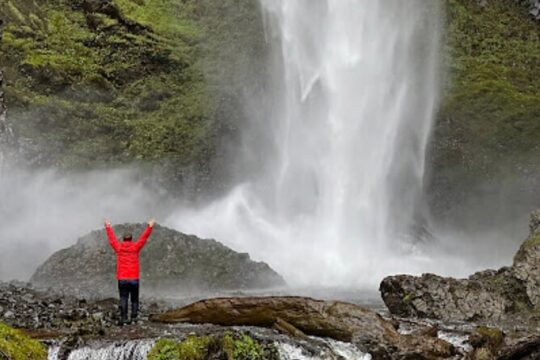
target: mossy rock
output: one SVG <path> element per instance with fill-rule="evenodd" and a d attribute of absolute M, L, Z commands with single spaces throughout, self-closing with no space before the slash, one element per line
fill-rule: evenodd
<path fill-rule="evenodd" d="M 47 360 L 47 352 L 46 347 L 39 342 L 28 337 L 19 331 L 12 328 L 0 322 L 0 358 L 4 359 L 5 358 L 11 360 Z"/>
<path fill-rule="evenodd" d="M 538 233 L 530 236 L 521 246 L 514 258 L 514 262 L 515 264 L 519 262 L 524 261 L 526 258 L 527 253 L 529 252 L 540 245 L 540 233 Z"/>
<path fill-rule="evenodd" d="M 476 332 L 484 339 L 487 346 L 492 350 L 496 350 L 502 346 L 504 339 L 504 333 L 499 329 L 485 326 L 481 326 L 476 328 Z"/>
<path fill-rule="evenodd" d="M 150 351 L 148 355 L 148 360 L 201 360 L 212 359 L 235 360 L 279 360 L 277 351 L 273 344 L 264 344 L 244 333 L 238 334 L 228 332 L 221 335 L 189 336 L 181 341 L 177 341 L 169 339 L 159 339 Z"/>

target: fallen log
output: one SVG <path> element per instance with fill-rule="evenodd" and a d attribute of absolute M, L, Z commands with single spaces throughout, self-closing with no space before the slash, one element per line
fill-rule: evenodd
<path fill-rule="evenodd" d="M 334 301 L 324 301 L 301 297 L 241 297 L 239 298 L 218 298 L 200 301 L 179 309 L 151 316 L 152 321 L 171 323 L 208 323 L 225 326 L 234 326 L 283 327 L 284 323 L 291 329 L 297 329 L 303 334 L 330 338 L 355 344 L 361 351 L 369 353 L 376 359 L 401 359 L 405 358 L 426 359 L 441 359 L 453 356 L 456 351 L 452 345 L 443 340 L 427 336 L 400 335 L 392 324 L 370 309 L 349 303 Z"/>

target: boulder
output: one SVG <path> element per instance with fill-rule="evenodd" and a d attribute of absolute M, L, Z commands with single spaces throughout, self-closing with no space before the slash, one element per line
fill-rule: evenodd
<path fill-rule="evenodd" d="M 530 232 L 529 237 L 521 246 L 514 258 L 513 269 L 513 273 L 516 278 L 523 282 L 528 297 L 534 306 L 538 305 L 540 302 L 540 210 L 536 210 L 531 215 L 529 228 Z"/>
<path fill-rule="evenodd" d="M 455 354 L 455 348 L 446 341 L 428 336 L 416 336 L 399 334 L 391 322 L 384 319 L 377 313 L 367 308 L 349 303 L 334 301 L 324 301 L 301 297 L 246 297 L 242 298 L 218 298 L 200 301 L 179 309 L 151 316 L 152 321 L 168 323 L 194 323 L 198 324 L 209 323 L 224 326 L 242 326 L 275 327 L 286 322 L 288 328 L 297 329 L 299 334 L 318 336 L 353 343 L 363 352 L 370 353 L 374 359 L 402 359 L 406 358 L 423 359 L 449 358 Z"/>
<path fill-rule="evenodd" d="M 428 318 L 449 321 L 504 321 L 519 316 L 527 316 L 537 307 L 540 301 L 540 211 L 535 211 L 531 216 L 529 237 L 522 245 L 515 257 L 512 267 L 504 267 L 498 270 L 488 270 L 476 273 L 466 279 L 447 278 L 431 274 L 424 274 L 419 277 L 407 275 L 390 276 L 384 279 L 380 286 L 380 292 L 385 303 L 392 314 L 404 317 L 413 317 Z"/>
<path fill-rule="evenodd" d="M 162 226 L 156 225 L 147 244 L 140 254 L 142 295 L 148 294 L 164 296 L 203 294 L 226 290 L 262 289 L 286 285 L 283 278 L 265 263 L 252 261 L 247 253 L 238 253 L 214 240 L 204 240 Z M 102 297 L 117 296 L 116 269 L 116 261 L 114 253 L 108 243 L 104 230 L 96 230 L 80 238 L 75 245 L 57 252 L 38 268 L 29 281 L 38 288 L 50 288 L 83 297 Z M 135 237 L 144 230 L 145 224 L 125 224 L 113 227 L 118 236 L 127 231 L 132 232 Z"/>

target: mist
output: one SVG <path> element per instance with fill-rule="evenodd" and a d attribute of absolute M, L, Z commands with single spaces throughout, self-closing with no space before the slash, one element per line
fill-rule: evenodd
<path fill-rule="evenodd" d="M 112 170 L 97 170 L 73 173 L 65 173 L 53 170 L 34 170 L 14 164 L 4 164 L 0 173 L 0 227 L 1 231 L 0 252 L 0 280 L 9 280 L 13 279 L 26 280 L 30 277 L 35 269 L 55 251 L 72 245 L 80 237 L 90 231 L 101 228 L 105 217 L 109 218 L 113 223 L 132 222 L 145 222 L 151 217 L 162 218 L 170 204 L 164 191 L 144 183 L 139 171 L 134 167 L 128 167 Z"/>

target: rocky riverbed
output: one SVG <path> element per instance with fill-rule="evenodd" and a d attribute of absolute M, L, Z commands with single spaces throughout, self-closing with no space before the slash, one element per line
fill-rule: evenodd
<path fill-rule="evenodd" d="M 211 338 L 214 345 L 205 350 L 212 355 L 201 359 L 214 359 L 221 350 L 225 340 L 231 338 L 236 346 L 268 347 L 279 354 L 279 359 L 369 359 L 367 352 L 375 359 L 386 359 L 403 358 L 403 350 L 421 359 L 450 358 L 463 358 L 471 346 L 468 339 L 476 331 L 470 327 L 445 327 L 434 323 L 404 319 L 385 319 L 372 310 L 348 303 L 315 300 L 301 297 L 241 297 L 203 301 L 175 310 L 178 304 L 162 301 L 142 301 L 141 320 L 137 325 L 117 326 L 117 299 L 85 300 L 76 297 L 38 291 L 23 283 L 2 283 L 0 287 L 0 321 L 22 330 L 26 334 L 40 340 L 49 347 L 50 360 L 103 359 L 145 359 L 149 350 L 161 339 L 170 339 L 179 349 L 189 344 L 201 342 L 207 346 Z M 239 311 L 248 311 L 254 316 L 265 314 L 271 317 L 270 322 L 260 323 L 249 321 L 248 313 L 238 317 Z M 169 314 L 183 314 L 192 318 L 180 322 L 177 315 L 173 320 Z M 205 304 L 205 311 L 198 313 L 204 318 L 194 319 L 201 304 Z M 224 303 L 232 304 L 233 308 L 219 306 Z M 336 335 L 349 333 L 351 338 Z M 165 324 L 162 320 L 163 316 L 170 319 Z M 269 356 L 254 359 L 275 359 Z M 438 351 L 434 353 L 430 351 L 431 346 Z M 148 320 L 152 313 L 155 321 Z M 235 316 L 230 315 L 234 307 Z"/>
<path fill-rule="evenodd" d="M 540 210 L 531 215 L 530 234 L 514 258 L 512 266 L 477 273 L 466 279 L 445 278 L 432 274 L 425 274 L 419 277 L 404 275 L 391 276 L 383 280 L 380 288 L 382 297 L 390 313 L 348 302 L 334 300 L 331 295 L 322 300 L 299 296 L 255 296 L 243 281 L 236 282 L 238 290 L 228 296 L 196 301 L 198 297 L 184 298 L 143 298 L 139 323 L 126 326 L 117 326 L 117 299 L 98 292 L 92 296 L 81 296 L 84 292 L 64 285 L 77 283 L 77 276 L 88 275 L 97 287 L 103 273 L 92 279 L 93 272 L 70 274 L 60 272 L 63 262 L 74 272 L 68 260 L 72 258 L 86 259 L 85 264 L 97 258 L 106 241 L 96 232 L 81 238 L 75 246 L 57 253 L 36 272 L 34 284 L 17 282 L 0 283 L 0 322 L 21 330 L 22 334 L 40 340 L 48 349 L 50 360 L 80 360 L 107 359 L 140 360 L 174 359 L 280 360 L 365 359 L 496 359 L 501 360 L 540 359 L 539 281 L 540 277 Z M 176 249 L 186 258 L 201 259 L 201 253 L 214 249 L 219 255 L 228 254 L 222 266 L 243 266 L 260 270 L 278 280 L 282 279 L 264 264 L 250 262 L 249 257 L 235 253 L 216 242 L 200 240 L 162 228 L 158 230 L 155 242 L 156 249 Z M 197 274 L 206 274 L 206 284 L 211 284 L 215 276 L 215 267 L 204 268 L 209 262 L 201 261 L 202 267 Z M 54 279 L 55 283 L 47 287 L 35 279 Z M 294 290 L 282 288 L 279 292 L 286 294 Z M 217 256 L 211 250 L 207 257 Z M 266 295 L 276 290 L 266 289 Z M 188 352 L 196 357 L 185 357 Z M 214 288 L 223 291 L 229 287 Z"/>
<path fill-rule="evenodd" d="M 459 279 L 443 277 L 433 274 L 425 274 L 421 276 L 401 275 L 387 277 L 381 282 L 380 289 L 383 300 L 392 314 L 398 317 L 431 319 L 443 323 L 456 323 L 469 324 L 474 330 L 468 342 L 475 348 L 469 357 L 476 359 L 540 359 L 540 211 L 537 210 L 530 215 L 529 235 L 516 254 L 511 266 L 495 270 L 487 270 L 475 273 L 466 279 Z"/>

